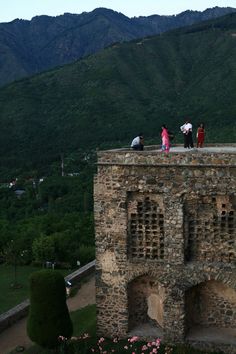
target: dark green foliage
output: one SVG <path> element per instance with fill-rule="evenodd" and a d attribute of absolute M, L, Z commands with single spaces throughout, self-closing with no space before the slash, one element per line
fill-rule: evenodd
<path fill-rule="evenodd" d="M 14 289 L 20 286 L 18 282 L 17 273 L 17 269 L 20 264 L 24 264 L 24 256 L 28 257 L 27 256 L 28 250 L 24 250 L 21 240 L 14 240 L 12 239 L 4 246 L 2 252 L 0 252 L 0 256 L 2 259 L 2 261 L 13 266 L 14 268 L 14 279 L 11 285 Z"/>
<path fill-rule="evenodd" d="M 81 244 L 79 247 L 79 248 L 73 256 L 77 255 L 77 259 L 79 260 L 82 265 L 84 265 L 88 263 L 95 258 L 95 246 L 93 245 L 87 245 Z"/>
<path fill-rule="evenodd" d="M 32 247 L 33 259 L 37 262 L 41 262 L 41 264 L 45 264 L 46 261 L 55 262 L 56 260 L 56 256 L 55 243 L 54 238 L 49 236 L 45 237 L 46 236 L 42 236 L 40 237 L 35 239 L 32 245 Z"/>
<path fill-rule="evenodd" d="M 76 266 L 76 261 L 80 260 L 82 265 L 86 262 L 94 259 L 94 236 L 93 219 L 92 180 L 93 162 L 89 161 L 91 157 L 89 153 L 84 152 L 80 157 L 73 155 L 65 156 L 65 173 L 74 172 L 79 176 L 67 176 L 61 177 L 57 175 L 46 177 L 42 183 L 39 183 L 37 178 L 22 177 L 20 184 L 25 191 L 21 198 L 17 198 L 13 190 L 6 187 L 0 189 L 0 261 L 3 262 L 7 261 L 5 255 L 6 245 L 13 240 L 19 247 L 21 257 L 16 259 L 22 264 L 28 264 L 32 262 L 41 266 L 46 261 L 55 261 L 58 267 L 72 267 Z M 53 168 L 58 173 L 56 162 Z M 85 253 L 81 255 L 80 247 Z M 34 245 L 33 250 L 32 254 L 32 245 Z"/>
<path fill-rule="evenodd" d="M 41 270 L 33 274 L 30 279 L 30 310 L 27 325 L 27 332 L 31 340 L 41 346 L 47 348 L 55 348 L 58 344 L 58 338 L 60 335 L 70 339 L 73 331 L 73 328 L 66 303 L 66 299 L 65 282 L 63 277 L 59 272 L 51 270 Z"/>

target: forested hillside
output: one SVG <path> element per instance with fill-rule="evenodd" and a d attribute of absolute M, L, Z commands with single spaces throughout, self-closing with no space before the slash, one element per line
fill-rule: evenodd
<path fill-rule="evenodd" d="M 5 184 L 0 183 L 0 263 L 6 263 L 14 265 L 28 265 L 32 263 L 36 266 L 42 267 L 47 262 L 56 262 L 56 266 L 62 268 L 75 268 L 78 260 L 83 265 L 94 259 L 93 201 L 92 194 L 94 166 L 94 161 L 92 156 L 82 154 L 77 156 L 76 165 L 77 176 L 68 175 L 68 168 L 73 167 L 73 162 L 65 161 L 65 177 L 60 176 L 60 170 L 56 165 L 49 175 L 39 179 L 35 176 L 23 175 L 18 178 L 14 186 L 10 188 Z"/>
<path fill-rule="evenodd" d="M 208 141 L 229 142 L 235 141 L 236 133 L 235 121 L 236 109 L 236 13 L 223 18 L 180 30 L 174 31 L 158 36 L 121 44 L 116 44 L 97 54 L 77 62 L 10 85 L 0 90 L 0 102 L 1 106 L 0 117 L 0 151 L 2 171 L 19 168 L 24 171 L 42 168 L 46 170 L 54 161 L 58 161 L 61 153 L 69 154 L 80 148 L 87 149 L 116 144 L 128 144 L 133 136 L 139 131 L 143 131 L 146 139 L 154 139 L 158 144 L 160 126 L 164 122 L 177 133 L 181 124 L 187 116 L 193 121 L 194 127 L 200 121 L 204 121 L 206 125 Z"/>
<path fill-rule="evenodd" d="M 17 19 L 9 23 L 0 23 L 0 86 L 18 79 L 35 74 L 57 66 L 72 62 L 80 58 L 94 53 L 115 42 L 122 42 L 151 35 L 158 34 L 171 29 L 184 26 L 225 15 L 236 11 L 236 9 L 228 7 L 224 8 L 216 7 L 202 12 L 196 11 L 186 11 L 177 15 L 169 16 L 162 16 L 156 15 L 145 17 L 129 18 L 120 13 L 103 8 L 99 8 L 87 13 L 85 12 L 79 15 L 67 13 L 58 17 L 42 16 L 35 17 L 30 21 Z"/>
<path fill-rule="evenodd" d="M 17 82 L 0 89 L 0 157 L 1 161 L 0 178 L 0 262 L 6 262 L 15 265 L 32 263 L 42 266 L 46 261 L 57 262 L 60 267 L 75 267 L 78 259 L 83 265 L 94 258 L 93 202 L 92 195 L 93 175 L 95 171 L 95 149 L 116 146 L 128 146 L 131 140 L 139 131 L 143 131 L 146 142 L 160 143 L 159 130 L 164 122 L 175 134 L 175 141 L 182 138 L 178 128 L 187 118 L 192 120 L 194 129 L 200 121 L 205 122 L 208 142 L 236 142 L 236 13 L 223 18 L 176 30 L 158 36 L 141 39 L 121 44 L 115 44 L 97 54 L 68 65 Z M 8 184 L 14 177 L 12 183 L 10 189 Z"/>

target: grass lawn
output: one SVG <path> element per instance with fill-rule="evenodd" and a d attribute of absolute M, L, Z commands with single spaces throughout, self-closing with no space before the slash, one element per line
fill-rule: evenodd
<path fill-rule="evenodd" d="M 90 338 L 81 341 L 81 345 L 76 346 L 76 351 L 70 351 L 68 347 L 66 351 L 60 351 L 57 353 L 66 354 L 87 354 L 92 353 L 90 349 L 92 346 L 94 349 L 97 341 L 96 334 L 96 309 L 95 305 L 91 305 L 79 310 L 71 313 L 74 329 L 74 336 L 80 336 L 84 333 L 89 333 Z M 114 344 L 110 340 L 106 340 L 100 345 L 102 345 L 107 354 L 113 353 L 112 348 L 114 351 L 114 353 L 121 354 L 123 353 L 128 354 L 132 352 L 139 353 L 143 352 L 148 353 L 151 351 L 141 351 L 140 348 L 143 344 L 133 344 L 133 347 L 128 349 L 124 349 L 124 347 L 128 342 L 124 340 Z M 157 353 L 160 354 L 218 354 L 216 353 L 209 353 L 204 351 L 200 351 L 195 349 L 182 346 L 172 348 L 168 348 L 162 345 Z M 52 354 L 54 351 L 49 351 L 41 348 L 37 346 L 34 346 L 24 352 L 24 354 Z M 94 353 L 101 353 L 105 351 L 96 351 Z M 15 351 L 9 354 L 17 354 L 17 352 Z M 138 348 L 139 346 L 139 350 L 135 351 L 135 347 Z"/>
<path fill-rule="evenodd" d="M 14 267 L 9 265 L 4 265 L 0 265 L 0 286 L 1 290 L 0 295 L 0 315 L 25 300 L 29 297 L 29 276 L 35 271 L 41 270 L 37 267 L 27 266 L 17 266 L 17 281 L 20 285 L 20 287 L 16 289 L 12 288 L 11 285 L 14 281 Z M 64 276 L 70 272 L 63 270 L 61 270 Z"/>
<path fill-rule="evenodd" d="M 90 336 L 96 336 L 96 307 L 95 305 L 91 305 L 82 309 L 75 311 L 71 313 L 71 318 L 73 323 L 74 333 L 75 336 L 79 336 L 84 333 L 89 333 Z"/>
<path fill-rule="evenodd" d="M 1 285 L 0 300 L 0 314 L 6 311 L 15 306 L 23 301 L 28 298 L 29 294 L 29 276 L 35 271 L 40 269 L 29 266 L 25 266 L 17 267 L 17 280 L 21 287 L 15 289 L 10 286 L 14 281 L 14 267 L 9 265 L 0 265 L 0 281 Z"/>

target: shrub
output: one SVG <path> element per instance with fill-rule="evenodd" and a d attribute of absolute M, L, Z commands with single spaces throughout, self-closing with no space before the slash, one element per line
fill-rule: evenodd
<path fill-rule="evenodd" d="M 55 251 L 55 242 L 54 238 L 55 237 L 42 235 L 38 238 L 37 238 L 33 241 L 32 248 L 33 257 L 35 261 L 41 261 L 42 263 L 48 261 L 55 261 L 56 256 Z"/>
<path fill-rule="evenodd" d="M 66 303 L 66 299 L 65 282 L 63 277 L 59 272 L 52 270 L 42 270 L 32 274 L 30 281 L 30 310 L 27 325 L 27 331 L 29 336 L 32 341 L 45 348 L 53 348 L 57 346 L 58 342 L 58 337 L 61 335 L 70 338 L 72 334 L 73 330 L 72 324 Z"/>
<path fill-rule="evenodd" d="M 82 266 L 88 263 L 93 260 L 94 260 L 95 256 L 95 247 L 93 246 L 88 246 L 83 244 L 81 245 L 80 246 L 78 252 L 78 258 Z"/>

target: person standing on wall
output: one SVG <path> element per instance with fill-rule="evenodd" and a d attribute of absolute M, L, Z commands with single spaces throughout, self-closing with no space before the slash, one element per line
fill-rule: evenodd
<path fill-rule="evenodd" d="M 143 135 L 141 132 L 138 136 L 133 139 L 131 144 L 131 148 L 138 151 L 143 151 L 144 149 L 144 140 Z"/>
<path fill-rule="evenodd" d="M 163 124 L 162 127 L 161 137 L 162 139 L 162 148 L 161 146 L 162 151 L 169 152 L 170 146 L 170 142 L 169 135 L 166 125 Z"/>
<path fill-rule="evenodd" d="M 202 148 L 204 143 L 205 134 L 205 130 L 204 125 L 205 124 L 201 123 L 198 128 L 197 131 L 196 138 L 197 136 L 197 148 Z"/>
<path fill-rule="evenodd" d="M 188 120 L 187 120 L 184 125 L 181 126 L 180 129 L 182 132 L 184 136 L 184 148 L 192 148 L 194 147 L 193 143 L 192 132 L 192 125 L 190 121 Z"/>

